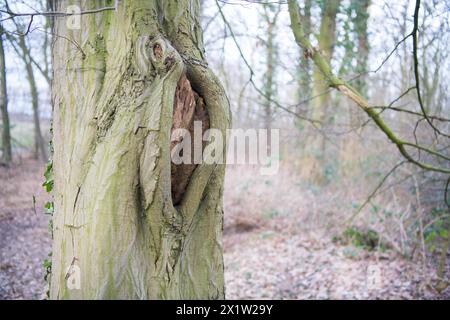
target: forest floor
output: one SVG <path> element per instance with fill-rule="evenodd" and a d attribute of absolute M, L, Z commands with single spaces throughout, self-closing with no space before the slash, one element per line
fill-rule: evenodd
<path fill-rule="evenodd" d="M 246 176 L 232 171 L 227 179 L 225 191 L 225 219 L 224 238 L 226 294 L 228 299 L 450 299 L 449 289 L 440 294 L 432 289 L 430 275 L 435 274 L 433 266 L 408 260 L 393 252 L 371 252 L 361 249 L 339 245 L 311 228 L 306 232 L 287 227 L 293 224 L 292 217 L 271 213 L 255 220 L 253 214 L 246 215 L 244 202 L 250 201 L 239 188 Z M 0 166 L 0 299 L 44 299 L 46 290 L 43 263 L 52 248 L 48 228 L 48 216 L 42 213 L 44 204 L 49 198 L 42 187 L 44 165 L 36 161 L 23 157 L 10 170 Z M 33 194 L 37 202 L 33 206 Z"/>
<path fill-rule="evenodd" d="M 51 242 L 48 227 L 49 216 L 43 214 L 44 204 L 49 198 L 42 186 L 43 181 L 44 163 L 25 157 L 17 160 L 11 168 L 0 167 L 0 299 L 44 299 L 46 290 L 45 286 L 43 262 L 51 251 Z M 33 194 L 37 202 L 33 206 Z"/>

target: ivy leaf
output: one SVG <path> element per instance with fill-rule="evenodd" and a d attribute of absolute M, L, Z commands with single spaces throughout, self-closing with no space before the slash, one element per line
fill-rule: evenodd
<path fill-rule="evenodd" d="M 425 240 L 426 243 L 429 243 L 433 241 L 436 237 L 436 231 L 434 230 L 428 234 Z"/>
<path fill-rule="evenodd" d="M 52 264 L 51 260 L 47 259 L 46 258 L 43 262 L 43 267 L 46 269 L 51 269 Z"/>
<path fill-rule="evenodd" d="M 53 175 L 53 168 L 52 162 L 49 162 L 47 165 L 44 175 L 44 176 L 46 180 L 43 184 L 43 185 L 48 193 L 50 193 L 53 189 L 54 182 Z"/>
<path fill-rule="evenodd" d="M 44 213 L 47 214 L 52 215 L 54 211 L 54 203 L 52 202 L 47 202 L 44 206 L 45 210 L 46 209 Z"/>
<path fill-rule="evenodd" d="M 36 198 L 34 194 L 32 197 L 33 212 L 36 214 L 37 214 L 36 209 Z"/>

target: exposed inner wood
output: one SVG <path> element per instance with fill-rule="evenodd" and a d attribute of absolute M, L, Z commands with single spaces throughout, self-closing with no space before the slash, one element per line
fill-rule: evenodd
<path fill-rule="evenodd" d="M 209 118 L 203 98 L 198 95 L 193 89 L 185 74 L 183 74 L 178 83 L 176 91 L 173 112 L 173 122 L 171 132 L 180 128 L 187 129 L 191 137 L 191 164 L 181 164 L 177 165 L 172 162 L 171 167 L 171 187 L 173 204 L 176 205 L 180 203 L 182 199 L 191 177 L 194 171 L 197 166 L 194 162 L 194 121 L 202 121 L 202 135 L 210 127 Z M 176 144 L 182 141 L 183 136 L 178 136 L 171 142 L 170 149 L 172 151 Z"/>

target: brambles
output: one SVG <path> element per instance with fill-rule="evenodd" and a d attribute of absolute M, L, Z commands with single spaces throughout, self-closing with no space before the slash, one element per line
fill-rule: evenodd
<path fill-rule="evenodd" d="M 381 241 L 380 236 L 375 230 L 371 229 L 364 229 L 353 226 L 346 229 L 341 235 L 333 237 L 333 242 L 343 245 L 352 245 L 358 248 L 361 248 L 369 251 L 378 250 L 384 251 L 390 247 Z"/>

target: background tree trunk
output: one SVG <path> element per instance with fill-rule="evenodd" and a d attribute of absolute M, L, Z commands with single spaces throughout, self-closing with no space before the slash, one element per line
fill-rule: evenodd
<path fill-rule="evenodd" d="M 316 131 L 312 132 L 308 140 L 307 144 L 310 151 L 304 160 L 302 175 L 306 176 L 312 183 L 319 185 L 325 184 L 326 180 L 326 160 L 326 139 L 323 132 Z M 333 55 L 334 47 L 336 40 L 336 18 L 340 5 L 340 0 L 333 0 L 322 2 L 322 9 L 320 29 L 318 37 L 318 47 L 323 54 L 327 62 L 330 63 Z M 320 129 L 324 131 L 330 119 L 328 115 L 328 110 L 331 98 L 330 94 L 325 92 L 330 88 L 328 82 L 320 70 L 316 67 L 314 67 L 312 82 L 313 81 L 312 97 L 316 97 L 312 101 L 312 113 L 311 118 L 321 122 Z"/>
<path fill-rule="evenodd" d="M 357 38 L 357 52 L 356 63 L 357 61 L 356 69 L 357 73 L 362 75 L 355 80 L 355 89 L 362 93 L 367 99 L 367 85 L 366 87 L 367 74 L 366 76 L 368 61 L 369 53 L 368 30 L 368 22 L 369 14 L 368 10 L 370 5 L 370 0 L 353 0 L 352 2 L 356 12 L 356 16 L 354 20 L 354 27 L 356 32 Z"/>
<path fill-rule="evenodd" d="M 273 100 L 276 94 L 276 87 L 275 83 L 277 50 L 277 46 L 275 42 L 276 28 L 277 19 L 280 11 L 280 6 L 270 5 L 264 5 L 263 19 L 267 27 L 266 54 L 266 72 L 264 76 L 264 128 L 268 130 L 267 139 L 268 148 L 271 149 L 271 136 L 270 131 L 272 126 L 273 114 L 272 100 Z"/>
<path fill-rule="evenodd" d="M 370 0 L 352 0 L 349 13 L 352 18 L 354 32 L 357 40 L 355 46 L 357 48 L 356 59 L 356 72 L 359 76 L 354 83 L 355 89 L 359 92 L 366 98 L 368 98 L 367 83 L 368 60 L 369 56 L 368 24 Z M 344 137 L 341 142 L 340 155 L 340 173 L 344 176 L 354 176 L 361 168 L 362 155 L 364 154 L 363 150 L 362 141 L 358 130 L 356 133 L 352 132 Z M 353 108 L 350 108 L 348 114 L 349 124 L 350 128 L 358 128 L 363 122 L 363 113 L 358 112 L 354 112 Z M 356 55 L 353 52 L 351 59 Z M 348 46 L 353 49 L 354 46 Z"/>
<path fill-rule="evenodd" d="M 311 93 L 311 64 L 310 59 L 304 57 L 304 53 L 301 51 L 298 67 L 298 88 L 299 86 L 298 95 L 298 101 L 304 100 L 310 97 Z M 304 27 L 305 33 L 309 40 L 311 33 L 311 18 L 312 0 L 304 0 L 304 6 L 302 16 L 302 21 L 304 21 Z M 302 112 L 301 108 L 298 112 Z"/>
<path fill-rule="evenodd" d="M 45 141 L 42 135 L 41 127 L 40 123 L 39 102 L 38 92 L 35 79 L 34 72 L 30 59 L 26 59 L 26 57 L 31 57 L 29 50 L 26 45 L 24 37 L 20 36 L 19 40 L 19 44 L 23 52 L 24 56 L 24 61 L 26 69 L 27 77 L 29 84 L 32 103 L 33 116 L 34 124 L 34 138 L 35 146 L 34 150 L 36 159 L 40 156 L 42 160 L 46 162 L 48 160 L 47 149 Z"/>
<path fill-rule="evenodd" d="M 6 77 L 6 72 L 5 55 L 3 41 L 3 28 L 0 23 L 0 105 L 2 120 L 2 160 L 5 164 L 9 164 L 12 160 L 12 152 L 11 141 L 10 124 L 8 110 L 7 104 L 8 104 L 7 90 Z"/>
<path fill-rule="evenodd" d="M 171 190 L 170 137 L 174 104 L 178 105 L 177 85 L 185 74 L 190 85 L 183 81 L 188 97 L 197 94 L 204 102 L 208 115 L 209 127 L 219 129 L 224 134 L 229 125 L 229 104 L 221 84 L 208 67 L 204 56 L 199 1 L 195 0 L 169 1 L 120 1 L 119 10 L 81 16 L 81 30 L 67 30 L 65 18 L 56 18 L 55 26 L 53 94 L 54 104 L 54 153 L 53 162 L 55 185 L 54 239 L 51 287 L 51 298 L 56 299 L 133 299 L 224 298 L 223 260 L 221 239 L 223 226 L 222 193 L 223 189 L 224 165 L 199 164 L 194 170 L 178 205 L 173 204 Z M 80 270 L 80 289 L 70 289 L 65 281 Z M 64 11 L 69 1 L 57 1 L 57 11 Z M 90 7 L 104 5 L 103 1 L 82 2 Z M 73 39 L 79 46 L 61 37 Z"/>
<path fill-rule="evenodd" d="M 25 36 L 21 33 L 16 40 L 13 36 L 9 36 L 10 43 L 25 65 L 26 74 L 29 85 L 32 105 L 34 126 L 34 155 L 37 160 L 40 156 L 43 161 L 48 161 L 47 147 L 44 138 L 43 139 L 40 123 L 39 104 L 39 100 L 38 91 L 35 78 L 33 67 L 33 59 L 29 48 L 25 40 Z M 18 28 L 18 32 L 21 32 L 20 28 Z"/>

